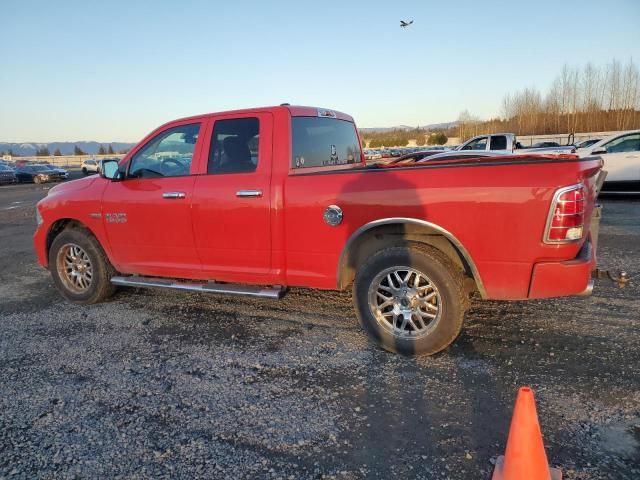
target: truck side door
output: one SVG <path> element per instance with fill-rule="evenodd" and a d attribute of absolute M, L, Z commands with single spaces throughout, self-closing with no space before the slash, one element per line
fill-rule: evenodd
<path fill-rule="evenodd" d="M 465 144 L 464 143 L 463 147 L 459 149 L 462 151 L 472 150 L 470 151 L 483 151 L 487 149 L 488 141 L 488 136 L 481 136 L 483 137 L 478 137 L 471 140 Z"/>
<path fill-rule="evenodd" d="M 195 177 L 191 175 L 192 164 L 198 157 L 202 140 L 199 135 L 201 122 L 191 122 L 184 124 L 174 124 L 156 134 L 134 153 L 126 166 L 128 172 L 123 180 L 109 182 L 104 192 L 102 202 L 102 216 L 115 263 L 127 273 L 133 273 L 160 276 L 197 277 L 200 270 L 200 263 L 195 249 L 190 208 Z"/>
<path fill-rule="evenodd" d="M 267 276 L 271 268 L 271 184 L 272 140 L 273 120 L 270 112 L 215 116 L 204 146 L 200 174 L 196 177 L 192 210 L 196 249 L 202 264 L 203 274 L 216 280 L 229 281 L 255 282 L 268 281 Z"/>

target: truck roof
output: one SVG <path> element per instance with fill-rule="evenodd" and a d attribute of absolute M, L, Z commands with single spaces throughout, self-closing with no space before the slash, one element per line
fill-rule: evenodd
<path fill-rule="evenodd" d="M 330 109 L 307 106 L 303 106 L 283 104 L 282 105 L 261 107 L 245 109 L 241 109 L 207 113 L 175 119 L 165 123 L 166 124 L 188 120 L 200 120 L 215 115 L 246 114 L 278 110 L 288 110 L 290 115 L 296 117 L 300 116 L 309 117 L 313 117 L 317 116 L 322 117 L 335 118 L 348 121 L 353 122 L 353 117 L 345 113 Z"/>

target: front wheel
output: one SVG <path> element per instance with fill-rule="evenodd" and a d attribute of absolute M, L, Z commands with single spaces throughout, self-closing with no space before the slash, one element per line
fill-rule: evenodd
<path fill-rule="evenodd" d="M 86 175 L 84 176 L 88 175 L 88 171 L 86 167 L 83 167 L 82 170 L 83 175 Z"/>
<path fill-rule="evenodd" d="M 385 248 L 373 255 L 358 269 L 353 288 L 354 301 L 358 318 L 369 335 L 385 350 L 408 355 L 431 355 L 443 350 L 455 340 L 461 330 L 467 302 L 464 292 L 462 272 L 448 257 L 438 250 L 426 245 L 410 245 Z"/>
<path fill-rule="evenodd" d="M 33 179 L 34 183 L 37 184 L 41 184 L 42 182 L 42 178 L 38 175 L 36 175 Z"/>
<path fill-rule="evenodd" d="M 65 298 L 75 303 L 84 304 L 90 304 L 97 303 L 111 296 L 115 291 L 115 287 L 110 280 L 116 273 L 95 237 L 85 230 L 79 229 L 68 229 L 59 234 L 54 240 L 49 251 L 49 266 L 55 286 Z"/>

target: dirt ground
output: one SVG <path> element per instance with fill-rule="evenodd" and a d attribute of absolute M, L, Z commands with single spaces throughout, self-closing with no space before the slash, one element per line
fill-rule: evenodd
<path fill-rule="evenodd" d="M 84 307 L 66 304 L 54 290 L 48 273 L 37 266 L 30 239 L 35 227 L 34 206 L 49 186 L 21 185 L 0 187 L 0 478 L 292 478 L 359 478 L 489 479 L 496 456 L 503 454 L 516 390 L 521 385 L 533 386 L 550 463 L 561 467 L 565 479 L 640 479 L 640 201 L 636 199 L 605 199 L 599 249 L 600 267 L 626 270 L 635 281 L 622 291 L 601 279 L 591 297 L 522 302 L 475 302 L 467 314 L 463 333 L 449 350 L 434 357 L 411 359 L 383 352 L 369 342 L 354 316 L 349 294 L 293 289 L 280 301 L 122 288 L 108 303 Z"/>

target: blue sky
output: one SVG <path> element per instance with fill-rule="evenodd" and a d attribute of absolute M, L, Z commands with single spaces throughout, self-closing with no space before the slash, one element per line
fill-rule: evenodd
<path fill-rule="evenodd" d="M 485 119 L 499 113 L 503 94 L 534 85 L 544 92 L 565 63 L 582 66 L 589 61 L 602 66 L 615 58 L 640 63 L 640 0 L 578 1 L 433 1 L 429 0 L 365 1 L 160 1 L 56 1 L 2 0 L 0 39 L 0 141 L 135 141 L 163 122 L 192 114 L 288 102 L 333 108 L 352 114 L 360 127 L 427 124 L 454 120 L 465 109 Z M 399 19 L 415 19 L 411 28 L 399 29 Z"/>

